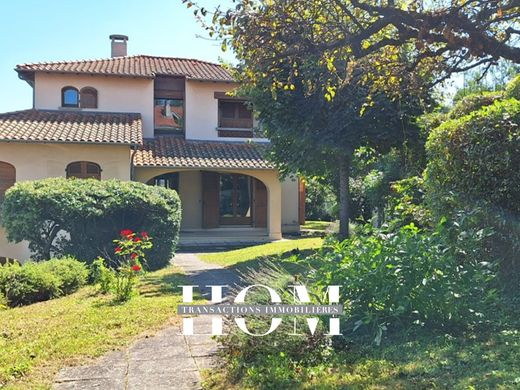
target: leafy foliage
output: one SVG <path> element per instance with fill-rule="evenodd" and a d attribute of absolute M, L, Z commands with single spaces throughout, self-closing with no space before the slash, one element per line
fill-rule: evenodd
<path fill-rule="evenodd" d="M 205 24 L 210 36 L 222 38 L 222 48 L 231 47 L 246 66 L 244 74 L 250 79 L 266 77 L 256 72 L 255 65 L 262 64 L 268 77 L 279 72 L 280 67 L 292 68 L 294 76 L 305 72 L 304 60 L 311 53 L 331 69 L 330 75 L 323 84 L 331 87 L 341 85 L 341 79 L 335 75 L 345 68 L 352 68 L 357 61 L 369 59 L 377 63 L 377 71 L 367 76 L 386 90 L 396 87 L 401 90 L 400 79 L 412 70 L 433 74 L 437 82 L 447 78 L 454 72 L 462 72 L 484 65 L 483 72 L 502 58 L 520 64 L 520 51 L 515 44 L 520 31 L 510 22 L 520 17 L 520 6 L 513 0 L 487 1 L 473 1 L 459 0 L 449 1 L 396 0 L 380 1 L 339 0 L 327 1 L 319 0 L 259 1 L 239 0 L 234 2 L 232 8 L 218 7 L 212 14 L 211 21 Z M 292 78 L 272 79 L 274 89 L 290 87 Z M 205 8 L 196 7 L 194 12 L 202 21 L 209 11 Z M 190 8 L 197 1 L 183 0 Z M 401 62 L 403 55 L 409 58 L 409 64 Z"/>
<path fill-rule="evenodd" d="M 169 263 L 177 243 L 180 224 L 180 200 L 175 192 L 167 189 L 135 182 L 125 182 L 114 180 L 80 180 L 57 178 L 18 183 L 7 192 L 3 206 L 2 223 L 6 229 L 9 240 L 17 242 L 28 239 L 30 249 L 38 260 L 69 254 L 89 262 L 100 256 L 109 259 L 113 257 L 113 237 L 117 237 L 121 229 L 128 228 L 138 231 L 148 230 L 155 240 L 155 245 L 149 254 L 147 266 L 151 269 L 157 269 Z"/>
<path fill-rule="evenodd" d="M 393 234 L 379 233 L 367 224 L 363 233 L 342 242 L 331 242 L 322 252 L 300 261 L 312 270 L 308 274 L 311 284 L 324 288 L 328 285 L 343 285 L 341 295 L 347 311 L 346 335 L 357 332 L 369 333 L 378 345 L 385 330 L 409 329 L 414 326 L 437 328 L 454 331 L 483 321 L 483 315 L 496 296 L 495 291 L 491 288 L 495 275 L 493 264 L 482 256 L 480 243 L 488 237 L 490 232 L 484 230 L 455 232 L 455 240 L 450 239 L 450 228 L 441 223 L 435 232 L 423 232 L 413 225 L 404 226 Z"/>
<path fill-rule="evenodd" d="M 464 97 L 459 101 L 455 105 L 451 110 L 448 116 L 451 119 L 458 118 L 462 116 L 466 115 L 483 107 L 491 105 L 498 99 L 502 97 L 502 92 L 481 92 L 479 93 L 471 94 Z M 441 123 L 436 124 L 440 125 Z"/>
<path fill-rule="evenodd" d="M 48 261 L 40 263 L 29 262 L 22 265 L 15 263 L 9 263 L 0 266 L 0 294 L 6 297 L 9 306 L 19 306 L 47 300 L 61 296 L 70 294 L 76 291 L 82 286 L 86 284 L 88 273 L 86 266 L 73 258 L 69 257 L 60 259 L 52 259 Z"/>
<path fill-rule="evenodd" d="M 520 75 L 519 75 L 510 82 L 507 86 L 505 92 L 505 97 L 508 98 L 515 98 L 520 101 Z"/>
<path fill-rule="evenodd" d="M 418 176 L 414 176 L 391 183 L 391 194 L 387 197 L 386 212 L 386 228 L 390 231 L 394 231 L 406 225 L 413 224 L 422 229 L 432 228 L 433 220 L 430 209 L 426 206 L 426 190 L 424 186 L 424 179 Z"/>
<path fill-rule="evenodd" d="M 332 221 L 336 219 L 338 215 L 337 200 L 337 196 L 328 183 L 323 183 L 316 179 L 312 178 L 310 179 L 306 179 L 306 185 L 305 190 L 306 194 L 305 201 L 305 208 L 306 218 L 309 220 Z"/>
<path fill-rule="evenodd" d="M 520 205 L 517 201 L 520 197 L 520 172 L 518 168 L 520 164 L 520 101 L 513 99 L 497 101 L 492 105 L 480 109 L 460 118 L 449 121 L 436 128 L 431 134 L 427 144 L 429 159 L 427 177 L 435 202 L 444 202 L 443 194 L 456 193 L 469 199 L 474 198 L 488 201 L 497 206 L 515 213 L 520 213 Z"/>

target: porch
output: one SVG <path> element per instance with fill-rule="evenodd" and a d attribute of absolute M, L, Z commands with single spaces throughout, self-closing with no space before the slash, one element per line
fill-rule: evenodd
<path fill-rule="evenodd" d="M 227 226 L 210 229 L 193 229 L 181 231 L 179 243 L 179 249 L 184 250 L 196 250 L 201 251 L 218 248 L 231 248 L 236 247 L 236 248 L 276 241 L 270 238 L 268 234 L 267 229 L 263 228 L 246 227 L 242 226 Z"/>

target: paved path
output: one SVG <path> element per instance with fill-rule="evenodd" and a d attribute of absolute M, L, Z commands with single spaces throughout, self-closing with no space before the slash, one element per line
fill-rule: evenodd
<path fill-rule="evenodd" d="M 200 370 L 211 367 L 214 362 L 214 355 L 217 350 L 217 343 L 208 336 L 183 336 L 179 327 L 168 327 L 152 337 L 138 340 L 126 350 L 111 353 L 99 359 L 92 365 L 87 366 L 69 367 L 61 370 L 56 377 L 53 388 L 57 390 L 85 390 L 89 389 L 118 390 L 145 390 L 200 389 Z M 173 262 L 184 270 L 193 284 L 201 286 L 216 284 L 226 284 L 233 285 L 238 282 L 238 277 L 233 272 L 216 265 L 204 263 L 191 253 L 180 253 L 175 256 Z M 194 320 L 195 328 L 211 329 L 211 316 L 201 316 Z M 209 289 L 202 289 L 203 296 L 209 298 Z"/>

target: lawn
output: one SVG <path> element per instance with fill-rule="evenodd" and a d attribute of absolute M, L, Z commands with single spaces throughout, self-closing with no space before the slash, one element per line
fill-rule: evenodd
<path fill-rule="evenodd" d="M 255 370 L 271 377 L 268 385 L 262 385 L 255 379 L 244 377 L 234 384 L 228 380 L 224 368 L 216 372 L 205 373 L 204 388 L 213 390 L 268 389 L 287 388 L 288 376 L 292 377 L 289 388 L 300 389 L 425 389 L 456 389 L 465 390 L 488 389 L 520 389 L 520 329 L 498 332 L 475 333 L 457 337 L 441 334 L 419 334 L 414 337 L 408 337 L 397 335 L 385 340 L 380 347 L 348 345 L 344 352 L 333 354 L 326 362 L 315 365 L 295 364 L 290 370 L 291 363 L 282 362 L 283 358 L 279 356 L 277 365 L 254 363 Z M 273 350 L 274 354 L 281 352 Z"/>
<path fill-rule="evenodd" d="M 166 325 L 177 323 L 176 306 L 181 300 L 180 291 L 173 287 L 184 283 L 184 278 L 178 268 L 170 267 L 144 276 L 138 288 L 140 295 L 123 304 L 115 304 L 109 296 L 98 295 L 93 287 L 89 286 L 69 296 L 23 307 L 0 311 L 0 388 L 15 389 L 49 388 L 56 373 L 62 366 L 82 364 L 109 351 L 126 346 L 138 337 L 153 333 Z"/>
<path fill-rule="evenodd" d="M 324 239 L 317 237 L 310 238 L 291 239 L 233 250 L 221 252 L 207 253 L 201 253 L 197 255 L 203 261 L 224 266 L 231 266 L 238 263 L 247 262 L 261 258 L 271 256 L 287 254 L 297 250 L 302 251 L 320 248 Z"/>
<path fill-rule="evenodd" d="M 330 230 L 334 224 L 334 222 L 322 221 L 314 221 L 310 220 L 312 221 L 305 221 L 305 225 L 301 225 L 301 229 L 307 230 L 311 230 L 324 231 Z"/>

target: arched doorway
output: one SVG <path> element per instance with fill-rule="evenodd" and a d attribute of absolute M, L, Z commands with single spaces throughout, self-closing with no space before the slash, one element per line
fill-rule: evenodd
<path fill-rule="evenodd" d="M 267 187 L 259 180 L 247 175 L 232 173 L 206 172 L 202 172 L 202 178 L 203 228 L 215 228 L 221 226 L 252 226 L 262 228 L 267 227 Z"/>

